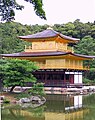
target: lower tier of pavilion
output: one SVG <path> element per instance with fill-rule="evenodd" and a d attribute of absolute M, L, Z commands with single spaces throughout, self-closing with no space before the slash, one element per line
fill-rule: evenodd
<path fill-rule="evenodd" d="M 83 70 L 87 70 L 89 69 L 89 65 L 85 66 L 83 65 L 83 61 L 85 60 L 89 60 L 93 59 L 93 56 L 82 55 L 69 52 L 55 51 L 49 51 L 47 52 L 24 52 L 9 54 L 2 54 L 2 57 L 13 58 L 24 59 L 29 60 L 36 63 L 37 66 L 39 66 L 39 69 L 68 69 L 73 70 L 71 69 Z"/>
<path fill-rule="evenodd" d="M 83 63 L 84 60 L 89 60 L 93 59 L 93 56 L 82 55 L 69 52 L 55 51 L 49 51 L 47 52 L 24 52 L 9 54 L 3 54 L 0 56 L 7 58 L 14 58 L 30 60 L 30 61 L 35 62 L 35 63 L 39 68 L 39 70 L 33 72 L 33 75 L 37 78 L 37 82 L 44 83 L 44 86 L 57 87 L 65 87 L 71 84 L 82 84 L 82 72 L 85 71 L 89 70 L 89 64 L 88 66 L 84 66 Z M 28 86 L 31 86 L 32 83 L 27 83 Z"/>
<path fill-rule="evenodd" d="M 77 86 L 81 86 L 82 84 L 82 77 L 83 71 L 82 71 L 80 70 L 74 70 L 60 69 L 53 69 L 55 70 L 48 69 L 44 70 L 46 69 L 39 69 L 41 70 L 34 71 L 33 74 L 37 79 L 37 82 L 40 83 L 44 83 L 44 86 L 47 87 L 66 87 L 71 85 L 71 86 L 75 85 Z M 27 83 L 28 87 L 29 86 L 33 85 L 31 83 Z M 88 71 L 84 71 L 85 73 L 86 72 Z"/>

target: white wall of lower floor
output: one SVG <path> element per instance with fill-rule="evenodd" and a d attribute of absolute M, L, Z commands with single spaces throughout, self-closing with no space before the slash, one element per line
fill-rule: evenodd
<path fill-rule="evenodd" d="M 73 74 L 74 76 L 74 83 L 82 83 L 82 72 L 65 72 L 65 74 Z"/>
<path fill-rule="evenodd" d="M 74 83 L 82 83 L 82 74 L 74 74 Z"/>

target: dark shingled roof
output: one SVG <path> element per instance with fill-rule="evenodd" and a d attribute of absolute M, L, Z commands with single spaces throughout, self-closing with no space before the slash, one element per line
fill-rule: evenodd
<path fill-rule="evenodd" d="M 7 57 L 34 57 L 47 56 L 55 56 L 68 54 L 65 52 L 58 52 L 54 51 L 52 52 L 23 52 L 10 54 L 2 54 L 2 56 Z"/>
<path fill-rule="evenodd" d="M 75 41 L 79 41 L 79 39 L 70 37 L 68 36 L 66 36 L 62 34 L 51 29 L 47 29 L 41 32 L 39 32 L 35 34 L 24 36 L 18 36 L 18 38 L 23 39 L 38 39 L 47 38 L 60 36 L 61 38 L 73 41 L 77 42 Z"/>
<path fill-rule="evenodd" d="M 81 58 L 85 58 L 90 59 L 95 58 L 95 56 L 90 56 L 77 54 L 69 52 L 53 51 L 51 52 L 47 51 L 49 52 L 24 52 L 9 54 L 3 54 L 0 56 L 5 57 L 38 57 L 51 56 L 55 56 L 66 55 L 70 54 L 68 55 L 76 56 Z"/>

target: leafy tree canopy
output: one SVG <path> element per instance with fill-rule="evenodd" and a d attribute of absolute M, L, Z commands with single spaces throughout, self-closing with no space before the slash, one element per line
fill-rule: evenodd
<path fill-rule="evenodd" d="M 80 54 L 89 55 L 95 55 L 95 39 L 93 39 L 90 35 L 88 36 L 83 37 L 79 43 L 75 46 L 76 53 Z M 80 49 L 81 48 L 83 49 Z"/>
<path fill-rule="evenodd" d="M 28 42 L 26 42 L 17 38 L 17 36 L 21 36 L 31 34 L 38 32 L 47 28 L 47 25 L 42 26 L 38 25 L 29 26 L 27 25 L 23 25 L 19 23 L 13 22 L 8 22 L 4 23 L 0 23 L 0 52 L 1 54 L 5 53 L 3 54 L 8 53 L 13 53 L 20 52 L 24 50 L 25 45 L 27 45 L 27 46 L 31 44 Z"/>
<path fill-rule="evenodd" d="M 15 8 L 17 10 L 21 10 L 25 7 L 23 5 L 19 5 L 16 1 L 17 0 L 0 0 L 0 16 L 2 16 L 2 19 L 0 20 L 4 21 L 8 21 L 6 22 L 13 20 L 15 16 Z M 33 4 L 34 10 L 36 14 L 37 15 L 41 18 L 46 19 L 45 14 L 45 13 L 42 7 L 43 5 L 42 0 L 21 0 L 23 1 L 30 2 L 28 3 Z M 31 15 L 31 12 L 30 13 Z"/>
<path fill-rule="evenodd" d="M 13 59 L 9 59 L 3 62 L 1 58 L 0 61 L 0 63 L 2 63 L 0 66 L 1 70 L 3 67 L 3 72 L 4 73 L 0 72 L 0 75 L 2 75 L 3 82 L 5 86 L 10 87 L 12 87 L 10 91 L 12 91 L 15 87 L 16 86 L 25 86 L 23 85 L 27 82 L 32 82 L 32 83 L 36 82 L 36 78 L 34 77 L 32 73 L 33 71 L 38 69 L 36 65 L 32 62 L 27 60 Z M 5 63 L 6 61 L 6 65 Z"/>

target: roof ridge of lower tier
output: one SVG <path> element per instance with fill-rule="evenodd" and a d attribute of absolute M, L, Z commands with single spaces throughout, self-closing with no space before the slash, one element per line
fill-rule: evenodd
<path fill-rule="evenodd" d="M 17 53 L 9 54 L 1 54 L 0 56 L 3 57 L 37 57 L 50 56 L 59 56 L 66 55 L 70 55 L 78 57 L 86 58 L 93 59 L 95 58 L 95 56 L 91 56 L 79 54 L 74 53 L 70 52 L 57 51 L 53 51 L 39 52 L 23 52 L 25 51 Z"/>

